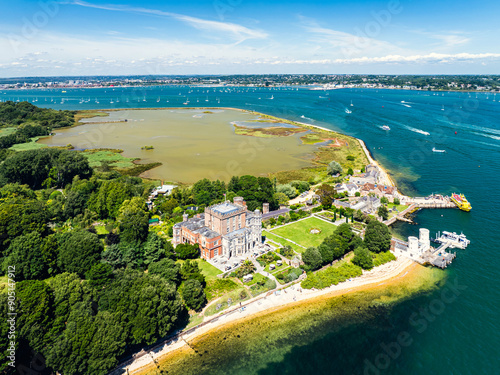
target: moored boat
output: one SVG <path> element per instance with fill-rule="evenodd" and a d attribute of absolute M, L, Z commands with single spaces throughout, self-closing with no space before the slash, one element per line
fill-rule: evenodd
<path fill-rule="evenodd" d="M 464 211 L 469 211 L 472 209 L 471 205 L 468 201 L 463 194 L 459 194 L 453 193 L 450 198 L 457 206 L 459 208 Z"/>

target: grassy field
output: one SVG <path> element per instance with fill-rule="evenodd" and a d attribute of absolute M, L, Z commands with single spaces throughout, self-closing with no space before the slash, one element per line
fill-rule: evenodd
<path fill-rule="evenodd" d="M 36 141 L 40 138 L 38 137 L 33 137 L 35 138 L 31 138 L 31 142 L 19 144 L 16 144 L 10 147 L 10 149 L 16 151 L 16 152 L 21 151 L 35 150 L 38 149 L 47 147 L 47 145 L 43 144 L 36 143 Z"/>
<path fill-rule="evenodd" d="M 123 156 L 118 151 L 122 150 L 86 150 L 81 153 L 89 160 L 89 165 L 93 168 L 100 167 L 103 162 L 108 162 L 110 166 L 114 168 L 121 169 L 131 168 L 137 166 L 132 162 L 138 159 L 132 158 L 127 158 Z"/>
<path fill-rule="evenodd" d="M 305 247 L 319 246 L 326 237 L 332 234 L 336 227 L 336 226 L 315 217 L 310 217 L 310 218 L 303 220 L 275 229 L 271 230 L 271 232 L 289 239 Z M 313 228 L 318 229 L 322 232 L 317 234 L 313 234 L 309 231 Z"/>
<path fill-rule="evenodd" d="M 222 296 L 227 293 L 237 289 L 241 289 L 242 285 L 234 278 L 217 278 L 208 280 L 205 289 L 205 293 L 209 301 Z"/>
<path fill-rule="evenodd" d="M 266 230 L 263 230 L 263 235 L 272 240 L 284 246 L 288 245 L 292 247 L 296 252 L 301 253 L 305 251 L 306 249 L 299 246 L 291 242 L 277 236 Z"/>
<path fill-rule="evenodd" d="M 105 117 L 109 116 L 109 114 L 105 112 L 94 111 L 88 110 L 83 110 L 85 111 L 81 111 L 77 112 L 74 118 L 75 122 L 75 125 L 77 125 L 81 119 L 87 118 L 100 117 Z"/>
<path fill-rule="evenodd" d="M 210 316 L 221 312 L 231 306 L 236 305 L 250 298 L 249 292 L 243 287 L 228 293 L 218 300 L 210 305 L 205 311 L 204 314 L 206 316 Z M 217 304 L 223 305 L 217 310 Z"/>
<path fill-rule="evenodd" d="M 203 316 L 201 316 L 197 313 L 193 315 L 190 315 L 189 320 L 189 322 L 185 328 L 186 330 L 193 327 L 198 325 L 198 324 L 202 323 L 203 319 Z"/>
<path fill-rule="evenodd" d="M 328 178 L 328 176 L 326 172 L 326 168 L 322 166 L 323 167 L 308 167 L 296 170 L 284 171 L 269 174 L 269 178 L 273 179 L 275 178 L 279 183 L 284 184 L 296 180 L 309 181 L 314 183 L 318 183 Z"/>
<path fill-rule="evenodd" d="M 15 127 L 7 127 L 5 128 L 1 128 L 0 131 L 0 137 L 9 135 L 15 132 L 18 129 Z"/>
<path fill-rule="evenodd" d="M 298 133 L 304 132 L 305 130 L 301 128 L 272 127 L 254 128 L 250 128 L 242 126 L 234 125 L 235 130 L 235 134 L 240 135 L 252 136 L 265 138 L 281 136 L 287 136 Z"/>

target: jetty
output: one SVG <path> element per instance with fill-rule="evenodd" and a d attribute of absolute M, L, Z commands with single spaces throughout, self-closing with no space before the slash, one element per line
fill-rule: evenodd
<path fill-rule="evenodd" d="M 419 233 L 419 238 L 412 236 L 408 237 L 408 242 L 393 238 L 391 242 L 391 250 L 398 256 L 403 256 L 424 265 L 429 264 L 444 269 L 456 258 L 456 252 L 446 251 L 450 248 L 459 248 L 464 249 L 471 242 L 462 234 L 458 235 L 455 233 L 445 232 L 440 236 L 437 235 L 436 238 L 431 240 L 429 236 L 429 230 L 424 228 L 420 228 Z M 430 245 L 430 241 L 440 243 L 439 247 L 435 248 Z"/>
<path fill-rule="evenodd" d="M 414 208 L 455 208 L 457 207 L 455 203 L 453 203 L 449 197 L 440 195 L 431 195 L 427 197 L 417 197 L 406 200 L 406 202 L 410 203 L 416 207 Z"/>

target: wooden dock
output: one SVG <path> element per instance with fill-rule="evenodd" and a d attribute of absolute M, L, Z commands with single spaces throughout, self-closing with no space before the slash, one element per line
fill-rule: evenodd
<path fill-rule="evenodd" d="M 428 251 L 423 254 L 423 258 L 424 262 L 433 265 L 442 269 L 446 268 L 456 257 L 456 252 L 452 253 L 446 251 L 450 245 L 447 243 L 443 243 L 442 245 L 435 249 L 431 247 Z"/>

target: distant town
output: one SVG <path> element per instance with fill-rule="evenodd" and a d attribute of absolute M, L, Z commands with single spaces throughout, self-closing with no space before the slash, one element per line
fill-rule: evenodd
<path fill-rule="evenodd" d="M 70 77 L 36 77 L 4 78 L 0 79 L 0 89 L 22 89 L 79 88 L 121 87 L 140 86 L 171 85 L 237 86 L 260 87 L 295 86 L 304 86 L 320 90 L 351 88 L 396 89 L 440 91 L 471 91 L 494 92 L 500 91 L 500 75 L 494 75 L 363 75 L 345 75 L 333 74 L 329 75 L 305 74 L 285 74 L 281 75 L 229 75 L 161 76 L 92 76 Z"/>

